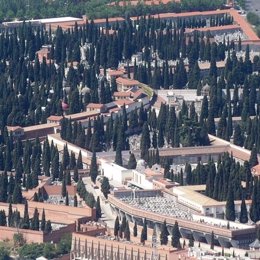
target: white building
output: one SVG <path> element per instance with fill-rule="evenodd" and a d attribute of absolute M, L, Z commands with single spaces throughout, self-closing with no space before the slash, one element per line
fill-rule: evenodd
<path fill-rule="evenodd" d="M 101 174 L 106 177 L 111 181 L 114 181 L 120 184 L 126 184 L 128 180 L 129 181 L 132 180 L 133 176 L 133 170 L 130 170 L 120 166 L 114 163 L 108 162 L 104 160 L 100 159 L 101 165 L 100 164 Z"/>

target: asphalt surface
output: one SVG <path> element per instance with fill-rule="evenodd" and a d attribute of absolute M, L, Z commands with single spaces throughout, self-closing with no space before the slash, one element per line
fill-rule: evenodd
<path fill-rule="evenodd" d="M 251 11 L 258 14 L 260 17 L 260 0 L 245 0 L 245 3 L 246 11 Z"/>
<path fill-rule="evenodd" d="M 116 218 L 116 217 L 113 213 L 110 207 L 110 204 L 105 200 L 103 195 L 100 189 L 94 189 L 92 185 L 90 177 L 84 177 L 82 180 L 85 185 L 88 192 L 91 192 L 94 196 L 96 200 L 99 195 L 100 199 L 100 203 L 102 211 L 102 215 L 101 220 L 105 222 L 109 228 L 113 228 L 114 226 L 114 222 Z"/>

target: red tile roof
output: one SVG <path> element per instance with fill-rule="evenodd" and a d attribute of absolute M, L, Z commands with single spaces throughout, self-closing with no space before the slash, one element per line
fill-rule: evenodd
<path fill-rule="evenodd" d="M 87 106 L 87 108 L 89 108 L 100 109 L 104 107 L 104 104 L 93 103 L 89 103 Z"/>
<path fill-rule="evenodd" d="M 58 196 L 62 194 L 62 186 L 60 185 L 44 185 L 44 188 L 46 192 L 49 196 L 54 195 Z M 67 191 L 69 196 L 74 196 L 76 194 L 76 190 L 77 190 L 76 186 L 68 185 L 67 184 L 66 189 Z"/>
<path fill-rule="evenodd" d="M 120 77 L 116 79 L 116 83 L 119 84 L 125 85 L 128 86 L 135 86 L 140 84 L 140 82 L 136 80 L 126 78 Z"/>
<path fill-rule="evenodd" d="M 110 23 L 111 22 L 118 22 L 116 21 L 120 22 L 125 21 L 125 19 L 121 17 L 115 17 L 113 18 L 108 18 L 108 22 Z M 106 23 L 107 19 L 105 18 L 101 18 L 103 19 L 97 19 L 93 20 L 94 24 L 98 24 L 97 23 L 99 24 Z"/>
<path fill-rule="evenodd" d="M 116 97 L 132 97 L 133 96 L 132 92 L 126 92 L 123 91 L 119 92 L 114 92 L 113 96 Z"/>
<path fill-rule="evenodd" d="M 150 16 L 156 19 L 161 18 L 167 19 L 168 18 L 188 17 L 197 16 L 205 16 L 216 15 L 225 14 L 229 12 L 229 10 L 218 10 L 214 11 L 196 12 L 192 12 L 174 13 L 162 13 Z M 139 17 L 131 17 L 132 20 L 138 20 Z"/>
<path fill-rule="evenodd" d="M 47 120 L 52 121 L 58 121 L 62 120 L 63 117 L 61 116 L 52 115 L 48 117 Z"/>
<path fill-rule="evenodd" d="M 9 131 L 16 132 L 14 131 L 19 130 L 24 129 L 22 127 L 18 126 L 7 126 L 7 130 Z"/>
<path fill-rule="evenodd" d="M 258 41 L 260 40 L 256 33 L 255 32 L 250 24 L 235 10 L 230 10 L 230 13 L 234 19 L 234 22 L 238 24 L 242 28 L 243 32 L 247 35 L 248 39 L 254 41 Z"/>
<path fill-rule="evenodd" d="M 130 105 L 135 103 L 135 101 L 124 99 L 120 99 L 122 100 L 117 100 L 113 102 L 118 106 L 121 107 L 124 105 Z"/>

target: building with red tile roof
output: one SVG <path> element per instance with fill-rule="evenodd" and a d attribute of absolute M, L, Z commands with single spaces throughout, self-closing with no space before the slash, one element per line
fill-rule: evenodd
<path fill-rule="evenodd" d="M 116 80 L 117 85 L 118 87 L 118 91 L 126 91 L 132 88 L 133 87 L 139 87 L 141 83 L 139 81 L 131 79 L 120 77 L 119 76 Z"/>
<path fill-rule="evenodd" d="M 104 104 L 93 103 L 89 103 L 86 107 L 86 111 L 89 112 L 96 112 L 101 113 L 106 112 L 106 108 Z"/>

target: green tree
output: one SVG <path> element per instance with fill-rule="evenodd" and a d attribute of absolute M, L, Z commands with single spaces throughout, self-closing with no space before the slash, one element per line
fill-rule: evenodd
<path fill-rule="evenodd" d="M 28 209 L 28 203 L 26 199 L 24 207 L 24 215 L 22 223 L 22 228 L 25 229 L 29 229 L 30 227 L 30 221 Z"/>
<path fill-rule="evenodd" d="M 50 233 L 52 230 L 52 225 L 50 220 L 49 219 L 46 223 L 45 230 L 46 233 Z"/>
<path fill-rule="evenodd" d="M 97 221 L 100 217 L 101 219 L 102 213 L 100 203 L 100 198 L 98 195 L 96 202 L 95 209 L 96 207 L 96 219 Z"/>
<path fill-rule="evenodd" d="M 37 208 L 35 208 L 32 220 L 31 221 L 31 229 L 34 230 L 38 231 L 39 229 L 39 213 Z"/>
<path fill-rule="evenodd" d="M 138 232 L 137 228 L 137 224 L 135 221 L 133 229 L 133 236 L 136 237 L 137 237 Z"/>
<path fill-rule="evenodd" d="M 252 149 L 249 161 L 250 166 L 253 167 L 259 163 L 258 161 L 258 157 L 256 148 L 255 145 Z"/>
<path fill-rule="evenodd" d="M 114 227 L 114 236 L 117 237 L 118 237 L 120 225 L 118 215 L 115 220 Z"/>
<path fill-rule="evenodd" d="M 242 146 L 243 146 L 244 142 L 244 138 L 242 133 L 241 128 L 239 124 L 238 123 L 235 127 L 234 134 L 234 141 L 233 141 L 235 145 Z"/>
<path fill-rule="evenodd" d="M 12 198 L 12 202 L 15 204 L 17 204 L 22 203 L 23 199 L 21 188 L 20 184 L 15 184 L 14 190 Z"/>
<path fill-rule="evenodd" d="M 141 243 L 143 243 L 144 244 L 147 239 L 147 222 L 145 218 L 144 220 L 143 227 L 141 233 L 141 238 L 140 239 Z"/>
<path fill-rule="evenodd" d="M 12 258 L 10 258 L 8 249 L 3 246 L 0 246 L 0 260 L 9 260 Z"/>
<path fill-rule="evenodd" d="M 98 168 L 96 154 L 94 151 L 92 154 L 92 156 L 90 168 L 90 175 L 92 182 L 94 182 L 95 184 L 96 180 L 96 179 L 98 175 Z"/>
<path fill-rule="evenodd" d="M 176 220 L 175 223 L 173 227 L 172 234 L 172 239 L 171 243 L 172 247 L 177 248 L 181 248 L 180 240 L 181 236 L 179 229 L 178 223 Z"/>
<path fill-rule="evenodd" d="M 62 255 L 69 253 L 71 250 L 72 235 L 70 234 L 67 234 L 63 235 L 61 239 L 57 245 L 57 254 Z"/>
<path fill-rule="evenodd" d="M 239 219 L 240 223 L 247 223 L 248 221 L 248 213 L 244 197 L 243 198 L 241 204 L 240 214 L 240 218 Z"/>
<path fill-rule="evenodd" d="M 226 204 L 226 219 L 230 221 L 235 221 L 236 216 L 235 215 L 235 211 L 234 196 L 233 189 L 234 188 L 230 187 L 229 188 Z"/>
<path fill-rule="evenodd" d="M 119 142 L 117 145 L 115 159 L 115 163 L 121 166 L 123 165 L 122 154 L 121 145 Z"/>
<path fill-rule="evenodd" d="M 214 249 L 214 244 L 215 236 L 213 230 L 211 233 L 211 238 L 210 247 L 213 251 Z"/>
<path fill-rule="evenodd" d="M 163 225 L 161 229 L 160 239 L 161 245 L 167 245 L 168 243 L 168 237 L 169 233 L 167 227 L 165 219 Z"/>
<path fill-rule="evenodd" d="M 69 199 L 68 190 L 66 193 L 65 201 L 65 205 L 68 206 L 69 206 Z"/>
<path fill-rule="evenodd" d="M 78 204 L 77 195 L 74 195 L 74 201 L 73 199 L 74 203 L 74 207 L 78 207 Z"/>
<path fill-rule="evenodd" d="M 7 222 L 6 219 L 6 215 L 4 210 L 0 210 L 0 226 L 6 226 Z"/>
<path fill-rule="evenodd" d="M 65 197 L 67 192 L 66 184 L 65 181 L 65 177 L 62 181 L 61 193 L 62 197 Z"/>
<path fill-rule="evenodd" d="M 102 181 L 101 188 L 101 190 L 107 200 L 108 197 L 109 192 L 110 194 L 110 186 L 109 181 L 107 177 L 104 177 Z"/>
<path fill-rule="evenodd" d="M 74 167 L 73 178 L 73 180 L 77 183 L 79 178 L 78 169 L 77 167 Z"/>
<path fill-rule="evenodd" d="M 141 158 L 145 159 L 147 154 L 148 154 L 148 150 L 150 147 L 150 134 L 147 122 L 145 122 L 143 126 L 141 138 L 140 145 L 141 154 Z"/>
<path fill-rule="evenodd" d="M 131 153 L 129 158 L 128 165 L 128 169 L 135 169 L 137 164 L 136 159 L 134 153 Z"/>
<path fill-rule="evenodd" d="M 41 223 L 41 231 L 45 231 L 46 223 L 45 212 L 44 208 L 42 212 Z"/>
<path fill-rule="evenodd" d="M 194 239 L 192 235 L 191 236 L 189 240 L 189 247 L 193 247 L 194 245 Z"/>
<path fill-rule="evenodd" d="M 126 225 L 124 231 L 124 238 L 128 241 L 130 241 L 130 235 L 131 237 L 129 225 L 128 221 L 126 221 Z"/>

